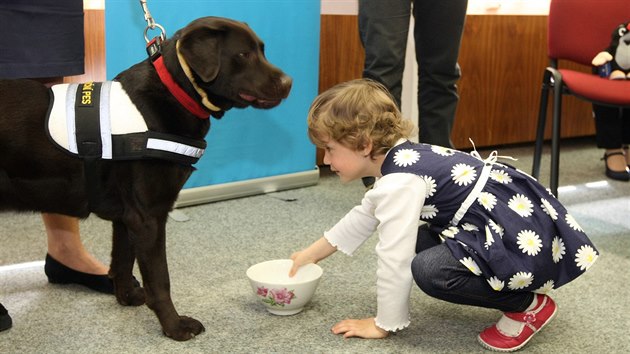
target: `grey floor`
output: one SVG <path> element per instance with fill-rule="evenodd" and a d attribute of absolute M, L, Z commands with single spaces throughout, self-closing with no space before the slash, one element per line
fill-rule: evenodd
<path fill-rule="evenodd" d="M 97 294 L 76 286 L 60 286 L 47 283 L 42 264 L 46 249 L 43 227 L 38 214 L 0 214 L 0 300 L 9 310 L 14 320 L 14 328 L 0 333 L 0 353 L 480 353 L 485 352 L 476 342 L 476 334 L 499 318 L 497 311 L 455 305 L 432 299 L 414 287 L 411 306 L 412 323 L 410 327 L 384 340 L 344 339 L 331 333 L 331 325 L 345 318 L 373 317 L 375 309 L 375 236 L 352 257 L 337 253 L 321 263 L 325 273 L 312 301 L 302 313 L 286 317 L 272 316 L 254 299 L 244 271 L 251 265 L 264 260 L 288 257 L 292 252 L 310 244 L 360 200 L 364 189 L 359 181 L 344 185 L 323 168 L 321 179 L 316 186 L 179 209 L 191 220 L 184 222 L 170 220 L 167 226 L 168 251 L 174 301 L 180 313 L 195 317 L 205 324 L 206 332 L 188 342 L 175 342 L 163 336 L 156 318 L 145 306 L 133 308 L 119 306 L 112 296 Z M 528 353 L 630 353 L 630 297 L 630 183 L 606 181 L 600 152 L 590 138 L 563 142 L 562 150 L 560 198 L 592 238 L 601 253 L 599 261 L 582 277 L 551 294 L 560 306 L 558 316 L 522 350 Z M 90 216 L 81 224 L 84 241 L 91 251 L 107 263 L 111 244 L 109 223 Z M 530 172 L 532 146 L 499 148 L 499 153 L 519 158 L 513 165 Z M 548 160 L 544 160 L 542 183 L 547 183 L 546 175 Z M 27 267 L 14 269 L 8 265 L 25 263 Z"/>

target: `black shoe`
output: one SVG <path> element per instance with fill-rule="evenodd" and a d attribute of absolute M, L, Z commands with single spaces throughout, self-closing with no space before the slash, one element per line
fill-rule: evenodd
<path fill-rule="evenodd" d="M 626 166 L 625 171 L 614 171 L 609 168 L 607 163 L 607 159 L 611 156 L 620 155 L 625 156 L 624 152 L 619 152 L 605 153 L 602 159 L 606 162 L 605 166 L 606 168 L 605 173 L 607 177 L 614 180 L 623 181 L 630 181 L 630 168 Z"/>
<path fill-rule="evenodd" d="M 1 304 L 0 305 L 0 332 L 6 330 L 7 330 L 12 327 L 12 320 L 5 307 Z"/>
<path fill-rule="evenodd" d="M 98 275 L 85 273 L 74 270 L 62 264 L 47 254 L 45 262 L 45 274 L 47 275 L 49 283 L 58 284 L 79 284 L 98 292 L 109 294 L 114 294 L 114 288 L 113 281 L 106 275 Z M 134 276 L 133 281 L 134 287 L 139 287 L 140 285 Z"/>

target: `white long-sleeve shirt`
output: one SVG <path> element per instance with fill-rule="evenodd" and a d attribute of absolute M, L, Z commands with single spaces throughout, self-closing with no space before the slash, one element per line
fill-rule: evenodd
<path fill-rule="evenodd" d="M 392 173 L 377 180 L 373 188 L 366 193 L 361 203 L 344 216 L 335 226 L 323 234 L 329 243 L 345 254 L 351 255 L 376 231 L 380 237 L 375 249 L 378 258 L 377 275 L 377 305 L 376 326 L 389 331 L 396 331 L 409 326 L 409 300 L 412 283 L 411 262 L 415 254 L 415 247 L 417 236 L 420 212 L 424 202 L 426 185 L 423 179 L 415 174 L 405 173 Z"/>

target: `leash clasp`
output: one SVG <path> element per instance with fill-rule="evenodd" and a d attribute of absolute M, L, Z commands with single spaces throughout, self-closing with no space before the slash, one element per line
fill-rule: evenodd
<path fill-rule="evenodd" d="M 153 30 L 157 27 L 160 32 L 159 35 L 154 38 L 154 40 L 159 37 L 160 38 L 160 42 L 166 39 L 166 33 L 165 29 L 154 20 L 148 8 L 147 0 L 140 0 L 140 4 L 143 10 L 144 14 L 144 18 L 147 22 L 147 26 L 144 31 L 144 36 L 146 43 L 150 43 L 151 41 L 148 36 L 148 32 L 150 29 Z"/>

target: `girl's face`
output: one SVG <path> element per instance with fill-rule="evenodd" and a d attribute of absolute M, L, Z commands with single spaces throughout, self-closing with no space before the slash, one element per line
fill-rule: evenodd
<path fill-rule="evenodd" d="M 328 140 L 324 147 L 324 164 L 330 165 L 331 170 L 337 174 L 340 178 L 341 182 L 347 182 L 367 176 L 375 176 L 372 172 L 373 167 L 369 155 L 370 151 L 369 148 L 362 150 L 354 150 L 349 148 L 334 140 Z"/>

